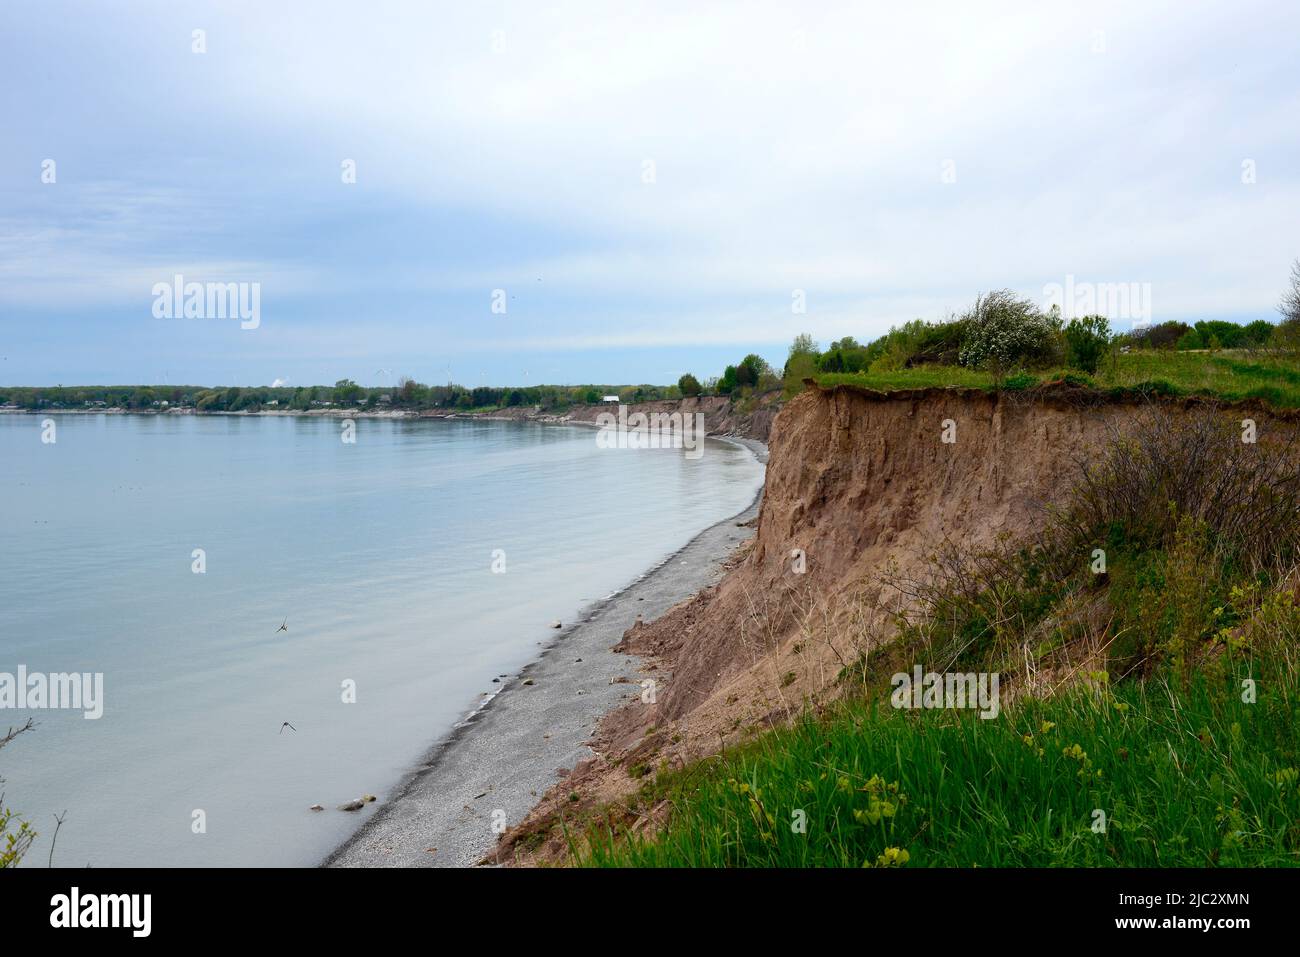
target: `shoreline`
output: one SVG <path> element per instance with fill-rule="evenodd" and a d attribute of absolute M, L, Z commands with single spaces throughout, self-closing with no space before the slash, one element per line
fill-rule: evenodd
<path fill-rule="evenodd" d="M 579 609 L 575 623 L 564 627 L 529 663 L 425 751 L 373 812 L 319 864 L 324 867 L 475 866 L 496 847 L 500 832 L 521 822 L 551 787 L 593 754 L 587 744 L 602 718 L 640 691 L 640 658 L 612 650 L 640 614 L 648 622 L 722 578 L 724 561 L 755 532 L 748 524 L 757 515 L 764 491 L 762 485 L 747 508 L 698 532 L 690 541 L 615 593 Z M 734 436 L 709 436 L 747 449 L 761 465 L 767 462 L 767 446 L 760 441 Z"/>
<path fill-rule="evenodd" d="M 310 410 L 264 409 L 257 411 L 196 410 L 191 408 L 177 409 L 133 409 L 111 408 L 87 409 L 40 409 L 0 408 L 0 415 L 101 415 L 116 416 L 135 415 L 153 417 L 193 417 L 222 416 L 247 417 L 305 417 L 324 418 L 329 417 L 395 419 L 425 419 L 486 418 L 494 413 L 450 412 L 435 412 L 400 409 L 386 410 L 366 410 L 354 408 L 335 408 Z M 504 419 L 510 416 L 497 416 Z"/>

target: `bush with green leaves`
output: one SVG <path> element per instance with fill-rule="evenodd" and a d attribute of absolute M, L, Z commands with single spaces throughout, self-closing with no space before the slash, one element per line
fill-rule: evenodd
<path fill-rule="evenodd" d="M 810 335 L 804 333 L 797 336 L 790 347 L 788 357 L 783 369 L 783 378 L 784 388 L 787 395 L 794 395 L 803 390 L 803 379 L 812 377 L 817 370 L 817 364 L 820 354 L 817 344 Z"/>
<path fill-rule="evenodd" d="M 973 306 L 962 318 L 966 334 L 959 352 L 959 364 L 969 367 L 988 370 L 999 380 L 1010 370 L 1049 364 L 1058 352 L 1056 324 L 1032 300 L 1021 298 L 1010 290 L 1003 289 L 979 296 Z"/>
<path fill-rule="evenodd" d="M 826 351 L 819 356 L 817 366 L 820 373 L 855 373 L 863 371 L 870 364 L 871 356 L 867 347 L 860 344 L 851 336 L 847 336 L 842 339 L 831 342 Z"/>
<path fill-rule="evenodd" d="M 1069 366 L 1091 374 L 1096 372 L 1100 362 L 1106 353 L 1110 340 L 1109 322 L 1104 316 L 1093 315 L 1071 320 L 1064 331 L 1068 352 L 1067 361 Z"/>
<path fill-rule="evenodd" d="M 679 378 L 678 387 L 683 396 L 697 396 L 702 392 L 702 387 L 698 380 L 691 373 L 686 373 Z"/>
<path fill-rule="evenodd" d="M 874 342 L 867 348 L 872 356 L 868 370 L 873 373 L 890 372 L 906 367 L 909 361 L 918 352 L 930 325 L 923 320 L 918 319 L 896 327 L 891 327 L 887 334 Z"/>

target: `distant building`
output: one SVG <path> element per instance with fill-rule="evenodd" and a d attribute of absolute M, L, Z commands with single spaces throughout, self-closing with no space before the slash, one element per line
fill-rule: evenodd
<path fill-rule="evenodd" d="M 266 405 L 270 407 L 275 407 L 279 405 L 279 401 L 274 399 L 267 401 Z"/>
<path fill-rule="evenodd" d="M 606 403 L 618 403 L 620 400 L 619 396 L 615 395 L 607 395 L 603 397 L 602 401 Z"/>

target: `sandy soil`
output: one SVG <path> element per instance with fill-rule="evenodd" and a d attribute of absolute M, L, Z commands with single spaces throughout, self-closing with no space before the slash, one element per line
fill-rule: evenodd
<path fill-rule="evenodd" d="M 678 552 L 614 596 L 584 610 L 575 624 L 567 624 L 533 664 L 502 682 L 502 690 L 437 744 L 357 832 L 327 858 L 324 866 L 472 866 L 494 850 L 501 830 L 519 824 L 544 794 L 580 763 L 594 756 L 588 744 L 603 715 L 641 695 L 639 659 L 612 650 L 640 615 L 646 623 L 723 577 L 722 563 L 754 533 L 749 524 L 758 512 L 757 498 L 748 509 L 703 531 Z M 749 439 L 727 439 L 749 447 L 762 463 L 768 459 L 765 445 Z"/>

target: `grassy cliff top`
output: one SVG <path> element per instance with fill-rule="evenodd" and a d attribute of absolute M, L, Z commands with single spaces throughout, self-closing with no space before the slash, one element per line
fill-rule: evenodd
<path fill-rule="evenodd" d="M 1279 409 L 1300 408 L 1300 363 L 1291 357 L 1246 350 L 1226 350 L 1214 353 L 1144 351 L 1112 355 L 1091 377 L 1064 367 L 1008 375 L 1001 384 L 1004 389 L 1019 390 L 1062 379 L 1102 390 L 1144 390 L 1169 395 L 1209 395 L 1229 400 L 1260 399 Z M 964 367 L 928 364 L 882 372 L 844 373 L 819 373 L 814 378 L 820 386 L 853 385 L 885 392 L 907 389 L 950 386 L 993 389 L 996 385 L 993 374 Z"/>

